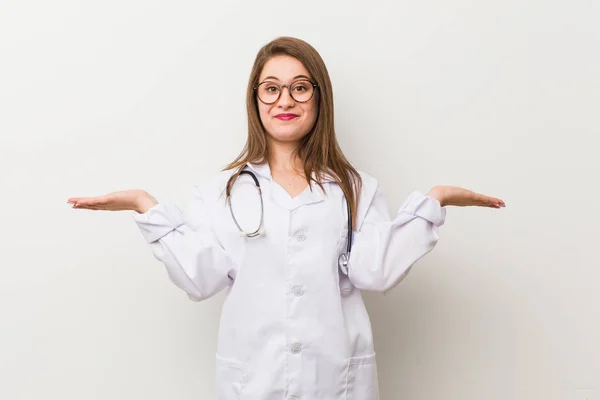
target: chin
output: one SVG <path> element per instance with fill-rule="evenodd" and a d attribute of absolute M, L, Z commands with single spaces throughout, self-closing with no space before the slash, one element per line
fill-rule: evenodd
<path fill-rule="evenodd" d="M 272 139 L 278 142 L 286 142 L 290 143 L 294 142 L 298 142 L 303 137 L 300 135 L 271 135 Z"/>
<path fill-rule="evenodd" d="M 279 130 L 275 132 L 269 132 L 269 136 L 274 140 L 281 142 L 296 142 L 301 140 L 308 133 L 304 132 L 299 132 L 295 130 L 293 131 Z"/>

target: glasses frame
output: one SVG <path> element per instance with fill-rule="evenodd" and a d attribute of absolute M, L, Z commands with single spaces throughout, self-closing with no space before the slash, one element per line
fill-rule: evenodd
<path fill-rule="evenodd" d="M 280 84 L 276 82 L 268 80 L 261 82 L 255 86 L 253 88 L 259 101 L 267 105 L 271 105 L 277 102 L 280 98 L 283 91 L 283 88 L 287 88 L 290 96 L 295 102 L 301 103 L 305 103 L 309 101 L 313 98 L 317 88 L 319 88 L 318 83 L 315 83 L 310 80 L 305 78 L 301 78 L 293 81 L 288 84 Z M 291 86 L 298 82 L 302 82 L 300 81 L 308 82 L 312 85 L 313 91 L 310 98 L 304 101 L 300 101 L 296 99 L 293 95 L 291 90 Z M 268 82 L 273 83 L 279 87 L 279 93 L 277 98 L 272 102 L 266 102 L 261 99 L 258 93 L 258 89 L 260 85 L 267 83 Z"/>

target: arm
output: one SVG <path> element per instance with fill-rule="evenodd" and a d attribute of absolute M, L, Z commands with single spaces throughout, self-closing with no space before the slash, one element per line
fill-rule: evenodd
<path fill-rule="evenodd" d="M 443 225 L 445 221 L 446 211 L 437 199 L 429 195 L 425 196 L 418 192 L 413 192 L 401 207 L 396 218 L 392 220 L 389 215 L 388 207 L 382 192 L 377 189 L 369 205 L 360 230 L 354 233 L 354 240 L 348 268 L 348 276 L 353 285 L 361 290 L 386 291 L 397 285 L 408 273 L 413 264 L 433 249 L 439 239 L 438 228 Z"/>
<path fill-rule="evenodd" d="M 167 203 L 154 204 L 150 207 L 139 207 L 145 213 L 137 213 L 132 216 L 146 241 L 150 245 L 154 256 L 166 266 L 169 277 L 175 285 L 185 291 L 191 300 L 200 301 L 208 298 L 219 292 L 230 283 L 229 273 L 233 268 L 233 263 L 210 228 L 202 196 L 198 188 L 194 186 L 194 193 L 188 205 L 188 211 L 186 216 L 173 204 Z"/>

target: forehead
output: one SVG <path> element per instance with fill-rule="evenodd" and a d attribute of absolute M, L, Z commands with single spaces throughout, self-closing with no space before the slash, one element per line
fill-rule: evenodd
<path fill-rule="evenodd" d="M 278 79 L 281 81 L 289 81 L 300 75 L 310 77 L 308 70 L 305 67 L 298 59 L 290 56 L 275 56 L 268 60 L 263 67 L 259 80 L 261 81 L 270 76 Z"/>

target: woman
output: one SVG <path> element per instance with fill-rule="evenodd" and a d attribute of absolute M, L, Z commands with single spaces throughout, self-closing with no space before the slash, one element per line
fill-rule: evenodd
<path fill-rule="evenodd" d="M 227 288 L 228 294 L 223 305 L 216 358 L 218 399 L 311 399 L 348 399 L 369 400 L 378 398 L 376 362 L 370 322 L 359 290 L 385 291 L 393 287 L 404 277 L 415 262 L 432 250 L 439 238 L 438 229 L 445 221 L 445 206 L 466 206 L 505 207 L 502 200 L 455 187 L 436 186 L 425 195 L 415 191 L 403 204 L 395 218 L 390 218 L 385 200 L 374 177 L 356 171 L 343 155 L 334 133 L 332 88 L 325 64 L 315 49 L 305 42 L 284 36 L 264 46 L 257 55 L 247 87 L 248 139 L 243 152 L 218 175 L 196 188 L 186 216 L 173 204 L 161 203 L 143 190 L 121 191 L 98 197 L 68 199 L 74 208 L 98 210 L 135 210 L 134 218 L 155 256 L 164 263 L 172 281 L 193 300 L 201 301 Z"/>

